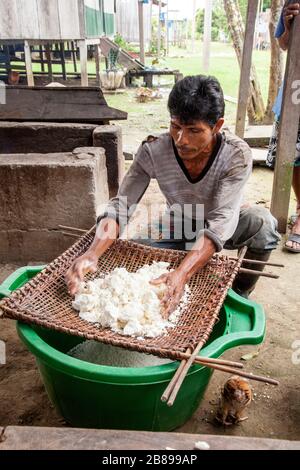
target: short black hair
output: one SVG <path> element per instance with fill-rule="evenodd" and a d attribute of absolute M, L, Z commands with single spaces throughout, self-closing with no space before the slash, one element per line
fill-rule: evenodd
<path fill-rule="evenodd" d="M 187 124 L 200 120 L 206 122 L 209 126 L 214 127 L 218 120 L 224 116 L 225 108 L 225 104 L 223 92 L 219 82 L 215 77 L 202 75 L 187 76 L 175 84 L 169 96 L 168 103 L 168 108 L 171 116 L 178 118 L 182 123 Z"/>

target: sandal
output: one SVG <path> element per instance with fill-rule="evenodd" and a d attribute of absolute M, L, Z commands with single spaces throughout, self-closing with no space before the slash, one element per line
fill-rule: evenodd
<path fill-rule="evenodd" d="M 299 244 L 300 246 L 300 234 L 295 234 L 291 233 L 288 237 L 287 241 L 295 242 Z M 289 251 L 292 252 L 296 253 L 300 253 L 300 247 L 298 248 L 294 248 L 286 245 L 286 243 L 285 242 L 284 248 Z"/>

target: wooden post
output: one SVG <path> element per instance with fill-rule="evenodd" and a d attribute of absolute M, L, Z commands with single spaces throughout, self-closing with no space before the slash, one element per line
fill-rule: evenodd
<path fill-rule="evenodd" d="M 168 25 L 169 21 L 169 6 L 168 1 L 170 0 L 167 0 L 166 11 L 166 55 L 168 58 L 169 54 L 169 29 Z"/>
<path fill-rule="evenodd" d="M 88 79 L 87 60 L 87 45 L 85 40 L 80 40 L 79 43 L 80 53 L 81 73 L 81 85 L 84 86 L 88 86 Z"/>
<path fill-rule="evenodd" d="M 28 86 L 34 86 L 34 79 L 32 67 L 32 63 L 30 46 L 27 40 L 26 41 L 25 39 L 24 44 L 25 62 L 27 78 L 27 82 Z"/>
<path fill-rule="evenodd" d="M 41 71 L 43 72 L 45 71 L 44 58 L 43 46 L 41 44 L 39 47 L 39 53 L 41 64 Z"/>
<path fill-rule="evenodd" d="M 142 1 L 138 1 L 138 8 L 139 28 L 139 32 L 140 52 L 140 59 L 141 63 L 145 64 L 145 53 L 144 34 L 144 9 L 143 11 L 144 6 Z"/>
<path fill-rule="evenodd" d="M 100 71 L 101 55 L 101 49 L 100 44 L 96 44 L 95 47 L 95 53 L 96 71 L 96 79 L 99 87 L 101 87 Z"/>
<path fill-rule="evenodd" d="M 272 213 L 278 221 L 278 230 L 282 233 L 286 232 L 292 180 L 294 166 L 295 148 L 297 138 L 300 114 L 300 56 L 299 52 L 300 30 L 300 14 L 293 21 L 290 35 L 289 46 L 285 74 L 285 83 L 284 87 L 282 108 L 281 112 L 275 171 L 273 185 L 271 208 Z"/>
<path fill-rule="evenodd" d="M 210 54 L 211 42 L 211 38 L 212 16 L 212 0 L 206 0 L 205 7 L 204 27 L 203 50 L 203 71 L 206 73 L 210 72 L 209 71 Z"/>
<path fill-rule="evenodd" d="M 53 82 L 52 64 L 51 54 L 51 50 L 49 42 L 47 45 L 46 43 L 46 55 L 48 67 L 48 74 L 50 82 Z"/>
<path fill-rule="evenodd" d="M 238 103 L 235 132 L 240 138 L 244 137 L 247 106 L 249 96 L 250 84 L 250 74 L 251 68 L 253 47 L 255 28 L 258 6 L 259 0 L 252 0 L 248 2 L 246 26 L 242 57 L 240 79 Z"/>
<path fill-rule="evenodd" d="M 67 80 L 66 66 L 65 59 L 65 50 L 64 43 L 60 43 L 60 54 L 61 58 L 62 70 L 63 80 Z"/>
<path fill-rule="evenodd" d="M 76 54 L 75 41 L 71 41 L 72 56 L 73 60 L 74 72 L 77 73 L 77 59 Z"/>
<path fill-rule="evenodd" d="M 157 41 L 157 57 L 159 60 L 161 49 L 161 23 L 160 19 L 161 15 L 161 9 L 162 5 L 161 0 L 159 0 L 159 7 L 158 20 L 158 24 Z"/>

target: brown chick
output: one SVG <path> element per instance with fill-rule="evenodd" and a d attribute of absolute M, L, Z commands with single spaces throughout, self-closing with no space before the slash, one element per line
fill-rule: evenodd
<path fill-rule="evenodd" d="M 224 425 L 231 425 L 243 421 L 249 417 L 243 415 L 244 409 L 249 405 L 252 399 L 252 390 L 248 380 L 235 375 L 229 378 L 222 389 L 219 409 L 217 413 L 216 419 Z"/>

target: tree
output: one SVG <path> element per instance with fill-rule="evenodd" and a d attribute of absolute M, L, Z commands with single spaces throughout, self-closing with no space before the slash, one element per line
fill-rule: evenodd
<path fill-rule="evenodd" d="M 239 5 L 237 0 L 224 0 L 224 6 L 227 18 L 230 33 L 239 64 L 241 66 L 244 39 L 245 31 L 244 24 Z M 265 112 L 265 108 L 259 82 L 257 76 L 256 70 L 253 64 L 251 68 L 250 91 L 250 95 L 247 110 L 249 122 L 251 124 L 256 124 L 264 119 Z"/>
<path fill-rule="evenodd" d="M 277 40 L 274 35 L 279 16 L 282 6 L 283 0 L 271 0 L 271 16 L 269 26 L 271 42 L 271 59 L 269 79 L 269 88 L 267 105 L 264 118 L 264 124 L 271 124 L 273 120 L 273 114 L 272 110 L 278 91 L 283 79 L 283 54 L 280 48 Z"/>
<path fill-rule="evenodd" d="M 223 4 L 222 0 L 215 0 L 214 2 L 212 16 L 212 41 L 219 41 L 219 35 L 220 31 L 224 31 L 227 36 L 229 34 L 229 30 L 226 15 L 224 11 Z M 196 29 L 197 33 L 203 35 L 204 31 L 204 19 L 205 9 L 198 9 L 196 17 Z"/>

